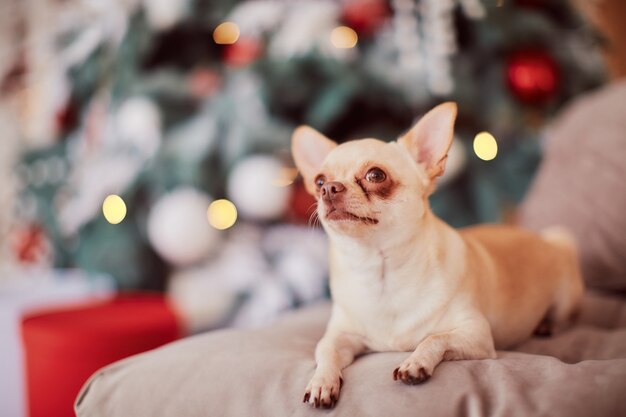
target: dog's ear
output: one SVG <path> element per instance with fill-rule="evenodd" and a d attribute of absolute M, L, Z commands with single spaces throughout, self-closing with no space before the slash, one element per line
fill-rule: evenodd
<path fill-rule="evenodd" d="M 411 155 L 414 160 L 419 164 L 423 166 L 428 176 L 432 180 L 443 174 L 448 152 L 452 142 L 454 130 L 454 124 L 457 113 L 457 105 L 453 102 L 447 102 L 437 106 L 431 110 L 425 115 L 404 135 L 397 140 Z"/>
<path fill-rule="evenodd" d="M 304 179 L 306 189 L 310 194 L 315 194 L 314 177 L 318 174 L 323 162 L 326 157 L 337 145 L 337 144 L 309 126 L 300 126 L 293 132 L 291 146 L 293 158 L 297 167 Z"/>

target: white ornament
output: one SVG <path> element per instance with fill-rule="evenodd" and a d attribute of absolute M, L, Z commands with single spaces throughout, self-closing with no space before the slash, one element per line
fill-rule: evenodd
<path fill-rule="evenodd" d="M 276 267 L 278 273 L 284 281 L 288 283 L 290 288 L 296 296 L 300 302 L 308 303 L 315 300 L 320 299 L 324 296 L 326 288 L 326 268 L 307 253 L 296 248 L 285 253 L 278 259 Z"/>
<path fill-rule="evenodd" d="M 326 273 L 328 269 L 328 246 L 326 234 L 322 231 L 318 229 L 314 229 L 304 226 L 281 224 L 268 229 L 261 243 L 263 250 L 273 258 L 278 257 L 283 252 L 291 251 L 295 248 L 302 250 L 308 254 Z"/>
<path fill-rule="evenodd" d="M 349 48 L 335 48 L 330 41 L 330 36 L 333 29 L 341 24 L 341 2 L 330 0 L 301 0 L 296 2 L 264 0 L 243 1 L 232 10 L 227 19 L 238 24 L 241 30 L 241 36 L 259 37 L 268 32 L 273 32 L 269 39 L 268 54 L 273 57 L 282 58 L 287 58 L 304 55 L 314 50 L 326 56 L 330 56 L 339 59 L 346 59 L 355 56 L 357 50 Z"/>
<path fill-rule="evenodd" d="M 307 303 L 319 299 L 325 294 L 328 272 L 328 248 L 326 235 L 322 231 L 306 227 L 291 225 L 279 225 L 268 230 L 262 242 L 262 247 L 269 257 L 276 260 L 276 272 L 294 294 L 300 302 Z"/>
<path fill-rule="evenodd" d="M 142 156 L 147 157 L 152 156 L 160 146 L 161 140 L 161 117 L 160 112 L 154 102 L 144 97 L 134 97 L 127 100 L 122 104 L 117 112 L 116 119 L 116 123 L 118 138 L 122 143 L 130 143 Z"/>
<path fill-rule="evenodd" d="M 254 290 L 265 277 L 271 277 L 271 268 L 261 249 L 261 229 L 251 224 L 239 224 L 229 233 L 228 238 L 220 247 L 219 254 L 199 265 L 177 271 L 170 278 L 168 284 L 168 292 L 182 316 L 187 328 L 194 332 L 205 330 L 223 325 L 238 305 L 238 301 L 242 296 Z"/>
<path fill-rule="evenodd" d="M 214 328 L 224 323 L 236 304 L 238 293 L 226 285 L 223 278 L 219 275 L 210 266 L 176 271 L 168 280 L 168 295 L 181 315 L 186 328 L 192 333 Z"/>
<path fill-rule="evenodd" d="M 416 6 L 414 0 L 393 0 L 392 5 L 395 12 L 393 18 L 394 33 L 393 34 L 395 43 L 397 47 L 399 64 L 408 72 L 414 72 L 419 70 L 422 64 L 421 60 L 420 43 L 421 45 L 419 26 L 415 10 Z"/>
<path fill-rule="evenodd" d="M 460 4 L 465 15 L 472 19 L 480 19 L 485 17 L 486 12 L 480 0 L 392 0 L 392 7 L 394 11 L 393 24 L 393 35 L 396 47 L 399 67 L 404 70 L 400 77 L 411 77 L 414 84 L 418 84 L 416 77 L 421 78 L 425 77 L 430 93 L 437 95 L 450 95 L 454 89 L 454 81 L 452 75 L 451 57 L 456 53 L 458 48 L 454 24 L 454 14 L 456 6 Z"/>
<path fill-rule="evenodd" d="M 262 232 L 260 228 L 250 224 L 242 223 L 235 226 L 229 234 L 228 241 L 223 245 L 218 259 L 212 262 L 216 273 L 225 280 L 225 285 L 230 289 L 242 293 L 249 291 L 254 287 L 261 277 L 270 274 L 271 267 L 262 250 L 262 246 L 260 236 Z"/>
<path fill-rule="evenodd" d="M 242 2 L 235 7 L 226 20 L 236 23 L 239 27 L 241 32 L 241 36 L 261 37 L 267 32 L 279 25 L 284 18 L 285 11 L 288 6 L 287 2 L 280 2 L 272 0 L 254 0 L 250 1 Z"/>
<path fill-rule="evenodd" d="M 236 327 L 258 327 L 269 323 L 281 313 L 292 307 L 292 301 L 291 296 L 285 287 L 279 280 L 274 277 L 269 276 L 264 278 L 254 289 L 250 297 L 235 316 L 232 324 Z"/>
<path fill-rule="evenodd" d="M 315 49 L 325 55 L 340 59 L 349 57 L 355 51 L 351 49 L 337 49 L 330 43 L 330 35 L 333 28 L 340 25 L 339 20 L 341 13 L 339 2 L 324 0 L 316 0 L 314 1 L 303 1 L 291 3 L 284 16 L 278 29 L 270 41 L 268 52 L 270 56 L 281 58 L 287 58 L 295 56 L 301 56 Z"/>
<path fill-rule="evenodd" d="M 187 14 L 189 8 L 188 6 L 189 0 L 143 0 L 143 4 L 146 12 L 147 19 L 151 27 L 157 30 L 161 31 L 169 29 L 177 23 Z"/>
<path fill-rule="evenodd" d="M 423 0 L 422 15 L 425 22 L 422 33 L 424 40 L 424 52 L 427 64 L 427 80 L 430 91 L 434 94 L 439 95 L 448 95 L 452 93 L 454 89 L 454 81 L 453 81 L 450 61 L 452 56 L 457 50 L 452 14 L 454 13 L 455 3 L 453 0 Z"/>
<path fill-rule="evenodd" d="M 190 265 L 203 260 L 215 249 L 218 243 L 218 232 L 208 224 L 207 215 L 207 209 L 211 200 L 208 195 L 202 193 L 192 188 L 179 188 L 159 199 L 152 209 L 148 217 L 147 229 L 149 241 L 158 254 L 170 263 L 180 266 Z"/>
<path fill-rule="evenodd" d="M 483 19 L 486 15 L 486 11 L 483 5 L 480 0 L 459 0 L 460 3 L 466 16 L 473 19 Z"/>
<path fill-rule="evenodd" d="M 286 210 L 290 194 L 289 187 L 280 185 L 281 178 L 284 174 L 284 166 L 276 158 L 268 156 L 254 156 L 243 160 L 234 166 L 229 178 L 227 186 L 228 195 L 235 205 L 242 217 L 254 220 L 266 221 L 279 218 Z"/>

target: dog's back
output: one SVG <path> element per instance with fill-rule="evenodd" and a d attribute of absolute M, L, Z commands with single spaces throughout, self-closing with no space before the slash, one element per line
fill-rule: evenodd
<path fill-rule="evenodd" d="M 578 310 L 583 290 L 583 286 L 574 248 L 564 233 L 547 233 L 543 236 L 515 227 L 492 225 L 464 228 L 460 232 L 468 247 L 468 274 L 474 274 L 477 285 L 477 295 L 484 313 L 490 322 L 495 343 L 497 348 L 511 347 L 529 337 L 536 328 L 538 322 L 560 327 L 569 322 Z"/>

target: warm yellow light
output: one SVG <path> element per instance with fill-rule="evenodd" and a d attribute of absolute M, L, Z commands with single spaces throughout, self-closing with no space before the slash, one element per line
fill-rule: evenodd
<path fill-rule="evenodd" d="M 331 42 L 336 48 L 345 49 L 353 48 L 357 44 L 358 38 L 357 34 L 352 28 L 345 26 L 339 26 L 332 30 L 331 35 Z"/>
<path fill-rule="evenodd" d="M 236 223 L 237 216 L 237 210 L 234 204 L 228 200 L 224 199 L 214 201 L 210 204 L 207 213 L 209 224 L 215 228 L 221 230 L 227 229 Z"/>
<path fill-rule="evenodd" d="M 487 161 L 494 159 L 497 155 L 498 147 L 496 140 L 490 133 L 486 132 L 479 132 L 475 137 L 473 143 L 473 148 L 476 155 L 481 159 Z"/>
<path fill-rule="evenodd" d="M 125 203 L 122 198 L 116 195 L 108 195 L 105 199 L 102 206 L 102 210 L 105 218 L 109 223 L 113 224 L 117 224 L 121 222 L 126 216 L 127 210 Z"/>
<path fill-rule="evenodd" d="M 238 40 L 240 33 L 239 27 L 235 23 L 231 22 L 223 22 L 215 28 L 213 34 L 213 38 L 216 44 L 234 44 Z"/>
<path fill-rule="evenodd" d="M 280 171 L 278 177 L 273 180 L 273 185 L 280 187 L 285 187 L 291 185 L 294 181 L 297 176 L 298 172 L 296 168 L 283 167 Z"/>

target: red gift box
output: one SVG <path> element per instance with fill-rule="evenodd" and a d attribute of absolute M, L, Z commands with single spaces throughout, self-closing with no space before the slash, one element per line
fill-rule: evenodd
<path fill-rule="evenodd" d="M 73 403 L 81 387 L 91 375 L 101 367 L 128 356 L 152 349 L 179 338 L 182 332 L 173 310 L 162 295 L 141 293 L 120 295 L 108 300 L 61 309 L 42 311 L 26 316 L 22 321 L 22 332 L 26 370 L 29 417 L 70 417 L 74 415 Z"/>

